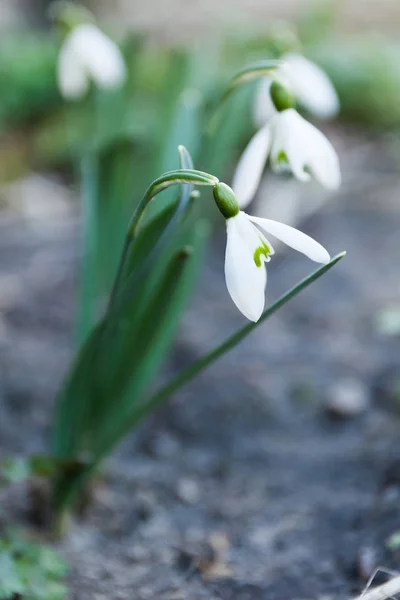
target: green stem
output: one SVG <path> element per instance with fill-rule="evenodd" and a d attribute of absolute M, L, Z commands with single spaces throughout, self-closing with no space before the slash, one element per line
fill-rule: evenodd
<path fill-rule="evenodd" d="M 201 171 L 180 169 L 171 171 L 165 173 L 154 181 L 149 187 L 139 203 L 132 217 L 128 232 L 128 237 L 133 238 L 142 215 L 146 207 L 155 196 L 165 189 L 173 185 L 182 184 L 187 184 L 213 186 L 219 182 L 218 178 Z"/>
<path fill-rule="evenodd" d="M 165 189 L 173 185 L 185 184 L 213 186 L 219 182 L 218 178 L 204 172 L 190 169 L 181 169 L 167 172 L 152 182 L 138 204 L 134 212 L 130 222 L 116 276 L 110 297 L 109 311 L 114 304 L 115 297 L 122 278 L 127 257 L 138 226 L 145 209 L 150 202 L 154 197 Z"/>
<path fill-rule="evenodd" d="M 276 78 L 275 71 L 284 64 L 282 60 L 271 59 L 258 62 L 247 66 L 237 72 L 216 102 L 215 106 L 208 123 L 206 127 L 206 132 L 210 135 L 215 133 L 220 116 L 220 108 L 241 84 L 251 82 L 262 77 L 268 77 L 273 80 Z"/>

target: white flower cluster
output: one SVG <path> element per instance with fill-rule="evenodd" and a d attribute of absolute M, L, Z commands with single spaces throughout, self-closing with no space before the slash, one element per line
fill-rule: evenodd
<path fill-rule="evenodd" d="M 248 144 L 237 166 L 232 185 L 242 208 L 246 207 L 254 197 L 259 185 L 268 157 L 272 168 L 276 172 L 288 171 L 301 181 L 308 181 L 312 178 L 329 190 L 334 190 L 339 187 L 341 180 L 339 161 L 335 150 L 330 142 L 317 128 L 307 121 L 292 107 L 280 111 L 275 108 L 270 95 L 272 82 L 267 78 L 262 81 L 256 101 L 256 120 L 263 119 L 263 125 Z M 277 78 L 310 113 L 325 118 L 334 116 L 338 111 L 339 106 L 336 92 L 326 75 L 317 65 L 298 55 L 289 55 L 283 68 L 278 71 Z"/>
<path fill-rule="evenodd" d="M 267 272 L 264 266 L 274 253 L 273 246 L 264 234 L 271 235 L 318 263 L 327 263 L 330 259 L 328 252 L 315 240 L 294 228 L 272 220 L 250 216 L 241 210 L 247 206 L 255 196 L 268 158 L 273 170 L 277 172 L 290 172 L 299 180 L 304 182 L 313 178 L 327 189 L 334 190 L 340 186 L 341 178 L 338 156 L 332 145 L 320 131 L 305 119 L 290 105 L 276 106 L 271 98 L 273 81 L 267 80 L 262 82 L 256 102 L 256 118 L 264 124 L 251 140 L 240 159 L 233 178 L 232 193 L 237 196 L 238 202 L 236 213 L 229 216 L 226 221 L 227 231 L 227 242 L 225 260 L 225 277 L 229 294 L 239 310 L 251 321 L 257 322 L 264 309 Z M 292 55 L 286 57 L 286 63 L 275 79 L 283 90 L 287 89 L 312 115 L 327 118 L 337 114 L 339 105 L 335 90 L 324 72 L 314 64 L 300 56 Z"/>
<path fill-rule="evenodd" d="M 226 219 L 227 241 L 225 260 L 225 277 L 229 294 L 239 310 L 251 321 L 258 321 L 264 309 L 267 272 L 264 267 L 274 253 L 273 246 L 264 234 L 271 235 L 317 262 L 326 264 L 330 259 L 328 252 L 315 240 L 294 228 L 272 220 L 250 216 L 241 210 L 247 206 L 256 194 L 268 157 L 273 170 L 279 172 L 288 171 L 301 181 L 308 181 L 312 177 L 324 187 L 333 190 L 339 186 L 341 178 L 338 157 L 333 147 L 321 132 L 297 113 L 289 101 L 273 102 L 273 86 L 277 84 L 279 91 L 289 90 L 288 99 L 292 95 L 313 114 L 320 117 L 331 117 L 338 112 L 338 100 L 332 85 L 325 74 L 314 64 L 299 56 L 285 56 L 286 64 L 278 73 L 274 82 L 267 80 L 261 84 L 256 102 L 256 119 L 263 124 L 245 150 L 237 166 L 232 185 L 233 190 L 224 184 L 218 183 L 214 189 L 214 196 L 221 211 Z M 123 85 L 127 76 L 124 60 L 117 46 L 92 23 L 79 23 L 66 36 L 60 51 L 57 70 L 59 87 L 64 98 L 72 100 L 79 99 L 87 93 L 91 82 L 103 89 L 114 89 Z"/>

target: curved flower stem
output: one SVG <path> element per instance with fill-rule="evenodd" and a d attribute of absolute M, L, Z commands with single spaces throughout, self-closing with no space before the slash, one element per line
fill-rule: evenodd
<path fill-rule="evenodd" d="M 222 101 L 239 85 L 243 83 L 247 83 L 262 77 L 268 76 L 274 79 L 275 71 L 285 63 L 282 60 L 274 59 L 262 61 L 248 65 L 240 70 L 231 80 L 230 84 L 222 98 Z"/>
<path fill-rule="evenodd" d="M 114 299 L 122 276 L 126 260 L 130 247 L 143 214 L 147 206 L 154 197 L 165 189 L 173 185 L 185 184 L 213 186 L 219 182 L 218 178 L 205 172 L 188 169 L 181 169 L 167 172 L 155 180 L 151 184 L 142 197 L 134 212 L 130 222 L 116 277 L 114 283 L 110 296 L 109 309 L 113 306 Z"/>
<path fill-rule="evenodd" d="M 272 59 L 258 62 L 247 66 L 238 71 L 232 78 L 222 95 L 217 101 L 206 128 L 206 132 L 210 135 L 213 133 L 219 121 L 219 109 L 239 86 L 243 83 L 247 83 L 263 77 L 267 76 L 274 80 L 276 70 L 284 64 L 282 60 Z"/>

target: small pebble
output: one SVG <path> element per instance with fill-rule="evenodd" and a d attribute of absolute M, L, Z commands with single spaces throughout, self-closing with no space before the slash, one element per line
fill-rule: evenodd
<path fill-rule="evenodd" d="M 177 494 L 179 499 L 187 504 L 196 504 L 199 499 L 200 491 L 197 482 L 191 479 L 186 478 L 182 478 L 178 483 L 177 488 Z"/>
<path fill-rule="evenodd" d="M 365 412 L 368 408 L 370 403 L 369 394 L 367 388 L 363 383 L 356 379 L 349 378 L 340 380 L 334 384 L 330 391 L 326 406 L 329 413 L 336 417 L 345 419 L 357 416 Z"/>

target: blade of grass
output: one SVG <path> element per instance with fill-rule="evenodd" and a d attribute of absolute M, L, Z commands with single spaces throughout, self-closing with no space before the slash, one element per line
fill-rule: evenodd
<path fill-rule="evenodd" d="M 266 320 L 276 312 L 290 300 L 327 272 L 343 258 L 346 253 L 342 252 L 331 259 L 331 261 L 318 269 L 310 275 L 305 278 L 283 295 L 264 312 L 258 322 L 254 323 L 249 323 L 234 334 L 219 346 L 178 374 L 175 378 L 148 400 L 132 418 L 130 422 L 125 424 L 128 431 L 138 420 L 144 417 L 147 413 L 153 410 L 172 394 L 210 365 L 233 348 Z"/>

